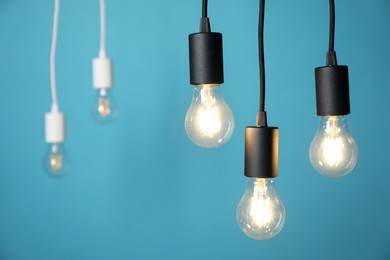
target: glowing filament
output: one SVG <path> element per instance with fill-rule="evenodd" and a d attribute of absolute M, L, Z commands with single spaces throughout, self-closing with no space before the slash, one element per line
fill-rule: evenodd
<path fill-rule="evenodd" d="M 343 143 L 342 139 L 339 135 L 341 130 L 337 125 L 337 117 L 331 117 L 327 123 L 325 131 L 325 135 L 322 146 L 323 148 L 323 158 L 325 162 L 328 166 L 334 167 L 338 165 L 343 159 Z"/>
<path fill-rule="evenodd" d="M 207 136 L 211 137 L 218 133 L 221 129 L 221 125 L 222 125 L 220 118 L 218 109 L 215 107 L 203 107 L 199 109 L 197 117 L 197 123 L 202 133 Z"/>
<path fill-rule="evenodd" d="M 51 154 L 50 157 L 50 166 L 53 171 L 57 171 L 61 169 L 62 167 L 62 155 L 58 154 Z"/>
<path fill-rule="evenodd" d="M 253 222 L 259 227 L 266 227 L 268 224 L 272 219 L 273 214 L 271 209 L 270 198 L 253 198 L 252 202 L 252 206 L 250 212 L 251 217 L 253 218 Z"/>
<path fill-rule="evenodd" d="M 100 115 L 104 117 L 110 115 L 111 112 L 110 107 L 110 101 L 108 99 L 104 98 L 99 98 L 98 105 L 98 111 Z"/>
<path fill-rule="evenodd" d="M 254 222 L 258 227 L 267 227 L 270 222 L 272 221 L 273 217 L 272 207 L 271 204 L 271 200 L 267 192 L 266 181 L 263 179 L 258 179 L 255 184 L 253 196 L 251 202 L 251 208 L 249 213 Z"/>
<path fill-rule="evenodd" d="M 343 145 L 342 141 L 340 137 L 336 137 L 328 136 L 324 139 L 323 148 L 323 156 L 324 160 L 328 166 L 337 166 L 343 159 Z"/>
<path fill-rule="evenodd" d="M 199 129 L 204 136 L 212 137 L 217 134 L 221 129 L 222 125 L 220 113 L 220 109 L 212 92 L 211 86 L 206 85 L 201 91 L 201 104 L 197 112 L 197 119 L 196 123 Z"/>

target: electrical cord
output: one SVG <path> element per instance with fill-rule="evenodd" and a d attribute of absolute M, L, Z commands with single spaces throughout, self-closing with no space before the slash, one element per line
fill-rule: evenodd
<path fill-rule="evenodd" d="M 202 18 L 207 18 L 208 16 L 208 0 L 203 0 L 202 9 Z"/>
<path fill-rule="evenodd" d="M 265 72 L 264 49 L 264 18 L 265 0 L 260 0 L 259 9 L 258 33 L 258 52 L 259 58 L 260 90 L 259 107 L 259 111 L 257 115 L 256 124 L 258 127 L 267 126 L 267 119 L 265 109 Z"/>
<path fill-rule="evenodd" d="M 327 53 L 326 64 L 328 66 L 337 66 L 337 59 L 336 54 L 334 50 L 335 29 L 335 7 L 334 0 L 329 0 L 330 19 L 329 24 L 329 48 Z"/>
<path fill-rule="evenodd" d="M 59 109 L 58 108 L 57 96 L 56 79 L 55 68 L 56 54 L 57 38 L 58 30 L 59 12 L 60 4 L 60 0 L 55 0 L 54 12 L 53 23 L 53 27 L 52 40 L 50 56 L 50 75 L 51 87 L 52 103 L 52 107 Z"/>
<path fill-rule="evenodd" d="M 258 31 L 258 51 L 259 59 L 260 81 L 260 106 L 259 110 L 261 111 L 265 111 L 265 67 L 264 56 L 264 14 L 265 0 L 260 0 L 259 18 Z"/>
<path fill-rule="evenodd" d="M 106 57 L 105 56 L 105 47 L 106 29 L 106 24 L 105 5 L 105 0 L 100 0 L 100 25 L 101 29 L 100 34 L 100 50 L 99 52 L 100 56 Z"/>
<path fill-rule="evenodd" d="M 329 51 L 334 51 L 334 46 L 335 28 L 335 13 L 334 0 L 329 0 L 330 14 L 330 19 L 329 42 Z"/>
<path fill-rule="evenodd" d="M 207 0 L 203 0 L 202 3 L 202 16 L 200 20 L 200 32 L 204 32 L 206 33 L 211 31 L 210 26 L 210 24 L 208 16 L 208 2 Z"/>

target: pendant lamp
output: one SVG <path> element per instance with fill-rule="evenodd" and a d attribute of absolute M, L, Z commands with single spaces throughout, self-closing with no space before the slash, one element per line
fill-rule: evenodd
<path fill-rule="evenodd" d="M 208 0 L 203 0 L 202 13 L 202 17 L 200 20 L 200 32 L 189 35 L 190 84 L 194 86 L 192 102 L 187 112 L 185 119 L 185 128 L 188 136 L 194 144 L 207 149 L 219 147 L 229 140 L 234 130 L 234 117 L 232 112 L 225 100 L 222 94 L 222 90 L 220 86 L 224 82 L 223 63 L 222 34 L 217 32 L 211 32 L 209 19 L 207 15 Z"/>
<path fill-rule="evenodd" d="M 278 151 L 279 129 L 275 127 L 268 126 L 265 108 L 265 75 L 264 52 L 264 16 L 265 0 L 260 0 L 260 4 L 258 33 L 260 76 L 260 106 L 255 126 L 247 126 L 245 130 L 245 161 L 244 174 L 248 179 L 245 192 L 238 206 L 236 214 L 237 220 L 240 228 L 248 237 L 258 240 L 264 240 L 272 238 L 278 234 L 282 229 L 285 222 L 286 212 L 283 203 L 277 193 L 275 187 L 274 180 L 278 175 Z"/>
<path fill-rule="evenodd" d="M 63 145 L 65 141 L 65 117 L 64 113 L 60 112 L 57 97 L 55 66 L 57 40 L 59 16 L 60 0 L 55 0 L 53 24 L 52 42 L 50 56 L 50 72 L 51 94 L 52 98 L 51 111 L 46 113 L 45 114 L 45 138 L 48 148 L 44 160 L 44 169 L 51 177 L 62 177 L 67 171 L 69 162 L 65 151 Z"/>
<path fill-rule="evenodd" d="M 96 91 L 96 98 L 92 108 L 92 115 L 95 120 L 100 123 L 106 124 L 112 122 L 116 115 L 116 108 L 115 103 L 112 96 L 113 78 L 112 67 L 113 67 L 111 59 L 107 57 L 106 50 L 106 21 L 105 0 L 100 0 L 100 45 L 99 56 L 93 59 L 92 63 L 93 69 L 93 87 Z"/>
<path fill-rule="evenodd" d="M 309 157 L 312 165 L 318 173 L 326 177 L 336 178 L 344 176 L 351 172 L 357 163 L 358 153 L 358 147 L 348 128 L 345 116 L 350 114 L 350 105 L 349 88 L 348 67 L 344 65 L 338 65 L 336 55 L 334 48 L 335 24 L 335 11 L 334 0 L 329 0 L 330 12 L 330 22 L 329 47 L 326 60 L 326 66 L 315 68 L 316 93 L 317 115 L 320 117 L 316 134 L 312 141 L 310 146 Z"/>

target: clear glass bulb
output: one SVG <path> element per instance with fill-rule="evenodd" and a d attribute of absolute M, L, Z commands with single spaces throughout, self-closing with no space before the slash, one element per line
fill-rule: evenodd
<path fill-rule="evenodd" d="M 309 155 L 312 166 L 316 169 L 317 172 L 324 176 L 334 178 L 346 175 L 353 170 L 357 162 L 358 154 L 358 147 L 347 126 L 347 122 L 344 116 L 325 116 L 320 118 L 317 132 L 310 146 L 310 150 Z"/>
<path fill-rule="evenodd" d="M 249 178 L 245 192 L 238 206 L 236 214 L 237 219 L 240 229 L 250 238 L 258 240 L 264 240 L 272 238 L 278 234 L 282 229 L 285 223 L 286 213 L 283 203 L 277 193 L 275 187 L 273 179 L 265 178 Z"/>
<path fill-rule="evenodd" d="M 234 130 L 234 117 L 232 112 L 223 97 L 221 87 L 218 85 L 203 85 L 201 86 L 195 86 L 193 94 L 192 102 L 187 112 L 185 120 L 185 127 L 187 134 L 192 141 L 192 142 L 201 147 L 206 148 L 215 148 L 223 144 L 229 140 Z"/>
<path fill-rule="evenodd" d="M 44 161 L 44 168 L 47 174 L 54 177 L 60 177 L 66 174 L 69 165 L 69 161 L 63 147 L 63 144 L 58 143 L 48 144 L 48 150 L 45 156 Z"/>
<path fill-rule="evenodd" d="M 92 109 L 92 113 L 93 117 L 97 122 L 102 123 L 108 123 L 112 121 L 115 117 L 116 113 L 116 107 L 111 94 L 111 91 L 107 89 L 98 89 L 97 93 L 97 97 L 93 105 Z"/>

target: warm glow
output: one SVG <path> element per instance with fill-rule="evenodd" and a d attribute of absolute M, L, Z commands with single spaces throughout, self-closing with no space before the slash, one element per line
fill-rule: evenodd
<path fill-rule="evenodd" d="M 343 145 L 342 141 L 340 137 L 337 137 L 327 136 L 324 141 L 323 146 L 323 158 L 325 163 L 329 166 L 338 166 L 338 165 L 343 159 Z"/>
<path fill-rule="evenodd" d="M 62 155 L 58 154 L 51 154 L 50 157 L 50 166 L 53 171 L 57 171 L 61 169 L 62 167 Z"/>
<path fill-rule="evenodd" d="M 341 130 L 338 126 L 336 117 L 330 117 L 326 125 L 325 134 L 323 141 L 322 147 L 323 155 L 323 160 L 328 166 L 333 167 L 337 167 L 343 159 L 343 144 L 342 139 L 339 135 Z"/>
<path fill-rule="evenodd" d="M 253 198 L 252 196 L 251 204 L 250 215 L 254 223 L 259 227 L 265 227 L 272 221 L 273 215 L 270 198 L 267 194 L 266 180 L 262 179 L 257 179 L 255 184 Z"/>
<path fill-rule="evenodd" d="M 268 224 L 272 219 L 273 214 L 272 213 L 270 202 L 270 198 L 264 197 L 260 197 L 262 198 L 253 198 L 252 200 L 252 204 L 250 212 L 251 217 L 253 218 L 253 222 L 259 227 L 266 227 Z"/>
<path fill-rule="evenodd" d="M 197 119 L 197 124 L 199 128 L 200 131 L 205 135 L 211 137 L 218 133 L 220 131 L 222 123 L 221 122 L 219 113 L 218 109 L 214 106 L 208 107 L 209 106 L 205 106 L 200 108 L 196 117 Z"/>
<path fill-rule="evenodd" d="M 99 98 L 98 105 L 98 111 L 100 115 L 100 116 L 104 117 L 110 115 L 111 111 L 110 106 L 110 101 L 108 99 L 104 98 Z"/>
<path fill-rule="evenodd" d="M 199 108 L 195 117 L 196 119 L 196 125 L 200 132 L 204 135 L 208 137 L 212 137 L 217 134 L 218 134 L 222 126 L 222 122 L 220 114 L 220 109 L 216 100 L 212 92 L 212 86 L 205 85 L 201 91 L 201 103 Z"/>

